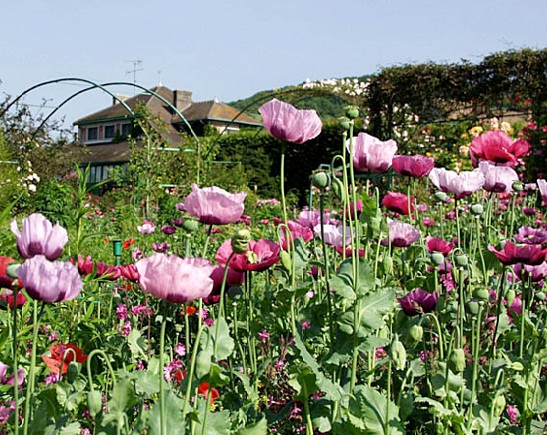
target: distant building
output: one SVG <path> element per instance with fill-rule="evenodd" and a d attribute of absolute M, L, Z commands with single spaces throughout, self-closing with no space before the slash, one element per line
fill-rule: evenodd
<path fill-rule="evenodd" d="M 78 140 L 80 144 L 85 146 L 88 152 L 84 154 L 80 160 L 83 165 L 90 164 L 90 173 L 89 182 L 94 183 L 107 179 L 109 169 L 115 166 L 123 165 L 130 161 L 131 151 L 127 138 L 131 133 L 133 122 L 131 115 L 124 106 L 114 99 L 113 105 L 75 121 L 74 125 L 78 127 Z M 192 92 L 185 90 L 172 90 L 163 86 L 157 86 L 151 90 L 172 104 L 184 117 L 193 130 L 198 136 L 203 134 L 206 126 L 213 127 L 221 134 L 236 132 L 242 127 L 262 127 L 261 123 L 255 119 L 226 104 L 216 101 L 192 102 Z M 132 97 L 120 97 L 128 107 L 134 110 L 139 103 L 145 105 L 153 115 L 157 116 L 166 123 L 167 131 L 163 134 L 175 148 L 181 139 L 180 133 L 188 130 L 187 124 L 171 107 L 155 96 L 149 93 L 142 93 Z"/>

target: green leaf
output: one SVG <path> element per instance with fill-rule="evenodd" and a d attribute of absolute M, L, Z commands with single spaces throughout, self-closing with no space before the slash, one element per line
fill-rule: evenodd
<path fill-rule="evenodd" d="M 208 411 L 207 417 L 204 424 L 204 420 L 203 416 L 205 412 L 205 407 L 208 406 L 205 399 L 200 398 L 198 407 L 200 419 L 201 421 L 197 422 L 195 433 L 199 434 L 216 435 L 230 435 L 230 415 L 228 411 L 212 412 Z"/>
<path fill-rule="evenodd" d="M 158 374 L 148 370 L 145 371 L 137 371 L 135 379 L 135 390 L 137 394 L 143 394 L 149 397 L 153 395 L 158 393 L 160 388 L 158 380 L 159 378 Z"/>
<path fill-rule="evenodd" d="M 147 355 L 142 346 L 144 343 L 140 330 L 136 328 L 133 328 L 127 337 L 129 346 L 133 357 L 136 359 L 143 358 L 147 359 Z"/>
<path fill-rule="evenodd" d="M 123 378 L 118 380 L 112 391 L 111 399 L 107 403 L 108 413 L 103 414 L 102 424 L 105 426 L 112 423 L 121 427 L 124 413 L 136 403 L 136 397 L 132 383 L 129 379 Z"/>
<path fill-rule="evenodd" d="M 291 365 L 288 382 L 289 384 L 296 392 L 295 398 L 299 400 L 304 401 L 315 391 L 319 388 L 316 383 L 316 377 L 310 368 L 306 365 L 300 363 Z"/>
<path fill-rule="evenodd" d="M 268 432 L 268 428 L 267 421 L 265 418 L 261 418 L 257 423 L 252 426 L 250 426 L 240 429 L 237 433 L 237 435 L 266 435 Z"/>
<path fill-rule="evenodd" d="M 196 365 L 195 369 L 196 377 L 200 379 L 209 374 L 212 362 L 211 361 L 213 354 L 212 349 L 208 348 L 199 352 L 196 358 Z"/>
<path fill-rule="evenodd" d="M 185 432 L 185 420 L 182 414 L 183 400 L 175 395 L 170 389 L 164 396 L 165 411 L 164 415 L 165 419 L 165 425 L 170 435 L 183 435 Z M 161 435 L 161 416 L 159 398 L 158 400 L 151 409 L 148 418 L 148 435 Z"/>

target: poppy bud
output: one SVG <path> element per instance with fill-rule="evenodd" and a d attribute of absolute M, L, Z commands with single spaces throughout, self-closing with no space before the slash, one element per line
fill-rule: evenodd
<path fill-rule="evenodd" d="M 384 273 L 389 274 L 393 274 L 393 261 L 390 255 L 385 255 L 382 260 L 382 264 L 384 272 Z"/>
<path fill-rule="evenodd" d="M 198 230 L 199 226 L 198 221 L 197 221 L 193 219 L 185 219 L 182 225 L 183 229 L 187 231 L 188 232 L 193 232 Z"/>
<path fill-rule="evenodd" d="M 421 341 L 423 337 L 423 327 L 419 325 L 414 325 L 410 328 L 409 335 L 413 341 L 417 343 Z"/>
<path fill-rule="evenodd" d="M 546 294 L 543 292 L 537 292 L 535 295 L 535 296 L 538 300 L 543 301 L 546 299 Z"/>
<path fill-rule="evenodd" d="M 243 254 L 247 252 L 249 244 L 251 240 L 251 235 L 250 231 L 246 229 L 242 229 L 237 232 L 231 239 L 231 246 L 234 253 L 239 254 Z"/>
<path fill-rule="evenodd" d="M 382 220 L 381 219 L 381 218 L 376 216 L 371 218 L 370 217 L 369 226 L 370 230 L 371 228 L 372 233 L 376 235 L 380 233 Z"/>
<path fill-rule="evenodd" d="M 290 254 L 286 251 L 284 251 L 284 250 L 280 252 L 280 259 L 283 266 L 287 271 L 290 271 L 291 269 L 292 261 L 291 263 L 291 258 Z"/>
<path fill-rule="evenodd" d="M 516 292 L 513 290 L 508 290 L 505 296 L 507 304 L 507 306 L 509 306 L 510 307 L 515 299 L 516 295 Z"/>
<path fill-rule="evenodd" d="M 448 195 L 444 192 L 440 191 L 434 194 L 435 199 L 440 202 L 444 202 L 446 200 L 447 196 Z"/>
<path fill-rule="evenodd" d="M 405 369 L 407 357 L 406 350 L 402 342 L 399 341 L 398 337 L 395 338 L 391 345 L 390 350 L 390 356 L 394 364 L 396 370 L 401 370 Z"/>
<path fill-rule="evenodd" d="M 344 188 L 343 184 L 337 177 L 333 177 L 331 181 L 332 185 L 332 188 L 335 194 L 338 199 L 343 199 L 344 197 Z"/>
<path fill-rule="evenodd" d="M 79 375 L 79 366 L 80 365 L 75 362 L 70 362 L 68 365 L 67 378 L 68 382 L 72 384 L 76 381 Z"/>
<path fill-rule="evenodd" d="M 460 373 L 464 371 L 466 364 L 465 354 L 463 349 L 457 348 L 451 351 L 449 358 L 449 367 L 456 373 Z"/>
<path fill-rule="evenodd" d="M 436 252 L 434 253 L 432 253 L 430 257 L 433 263 L 437 266 L 444 264 L 445 260 L 444 254 Z"/>
<path fill-rule="evenodd" d="M 324 171 L 317 171 L 319 172 L 315 172 L 312 176 L 312 184 L 316 187 L 320 189 L 324 189 L 330 185 L 330 174 Z"/>
<path fill-rule="evenodd" d="M 505 409 L 506 405 L 506 401 L 505 397 L 501 394 L 497 395 L 493 401 L 492 405 L 493 415 L 496 416 L 500 416 L 503 412 Z"/>
<path fill-rule="evenodd" d="M 473 296 L 477 299 L 481 301 L 488 301 L 490 295 L 489 291 L 485 288 L 478 288 L 473 291 Z"/>
<path fill-rule="evenodd" d="M 467 305 L 467 308 L 470 314 L 474 316 L 478 314 L 479 309 L 479 305 L 478 302 L 474 301 L 470 301 Z"/>
<path fill-rule="evenodd" d="M 17 274 L 19 267 L 20 269 L 21 264 L 13 263 L 11 264 L 9 264 L 6 269 L 6 274 L 11 278 L 16 279 L 18 278 L 18 274 Z"/>
<path fill-rule="evenodd" d="M 340 118 L 340 126 L 345 130 L 349 130 L 351 123 L 351 122 L 347 117 L 344 117 Z"/>
<path fill-rule="evenodd" d="M 468 262 L 468 257 L 462 254 L 460 255 L 456 255 L 454 258 L 456 266 L 460 267 L 464 267 L 467 266 Z"/>
<path fill-rule="evenodd" d="M 357 118 L 359 115 L 359 108 L 355 106 L 347 106 L 345 109 L 345 113 L 346 117 L 350 119 L 350 120 L 353 119 Z"/>
<path fill-rule="evenodd" d="M 522 191 L 524 188 L 524 184 L 520 181 L 515 181 L 512 185 L 513 190 L 516 191 Z"/>
<path fill-rule="evenodd" d="M 480 204 L 473 204 L 470 209 L 472 214 L 476 216 L 478 216 L 482 215 L 484 211 L 484 207 Z"/>
<path fill-rule="evenodd" d="M 103 403 L 102 400 L 102 396 L 100 392 L 96 390 L 91 390 L 93 391 L 88 392 L 87 397 L 88 406 L 88 410 L 91 416 L 94 417 L 102 410 Z"/>

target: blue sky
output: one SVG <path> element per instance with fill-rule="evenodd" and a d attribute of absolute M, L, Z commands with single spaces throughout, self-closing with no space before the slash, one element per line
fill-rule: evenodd
<path fill-rule="evenodd" d="M 386 66 L 432 61 L 442 63 L 459 62 L 462 58 L 476 63 L 489 53 L 514 49 L 547 47 L 547 32 L 545 28 L 547 0 L 523 0 L 519 2 L 503 0 L 271 0 L 19 0 L 3 2 L 0 32 L 0 50 L 2 62 L 0 93 L 15 96 L 36 83 L 63 77 L 78 77 L 100 82 L 133 81 L 133 60 L 139 60 L 136 82 L 147 87 L 156 86 L 160 80 L 166 87 L 192 90 L 195 102 L 216 98 L 227 102 L 248 97 L 259 91 L 300 83 L 309 78 L 313 80 L 371 74 Z M 112 100 L 98 90 L 74 99 L 59 113 L 65 117 L 67 126 L 75 119 L 107 106 Z M 82 87 L 74 84 L 49 85 L 28 95 L 24 101 L 33 107 L 45 100 L 47 105 L 53 107 Z M 134 94 L 130 86 L 111 90 L 128 95 Z"/>

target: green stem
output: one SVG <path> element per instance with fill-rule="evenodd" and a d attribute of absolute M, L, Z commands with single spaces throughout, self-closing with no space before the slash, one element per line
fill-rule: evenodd
<path fill-rule="evenodd" d="M 195 368 L 196 358 L 197 357 L 200 338 L 203 330 L 203 325 L 200 324 L 196 336 L 194 346 L 192 353 L 191 361 L 188 376 L 187 378 L 188 380 L 184 402 L 183 403 L 182 414 L 183 418 L 186 414 L 186 410 L 190 399 L 192 388 L 192 384 L 193 376 Z"/>
<path fill-rule="evenodd" d="M 476 329 L 472 330 L 472 340 L 473 366 L 472 370 L 471 391 L 470 405 L 469 407 L 467 428 L 470 432 L 473 419 L 473 404 L 475 401 L 474 397 L 475 395 L 478 372 L 479 353 L 480 347 L 480 342 L 481 320 L 483 307 L 479 304 L 479 308 L 476 321 Z"/>
<path fill-rule="evenodd" d="M 165 337 L 166 321 L 164 316 L 162 321 L 160 333 L 160 356 L 159 354 L 160 362 L 159 380 L 160 384 L 160 419 L 161 435 L 166 435 L 167 431 L 167 425 L 165 408 L 164 385 L 163 373 L 164 371 L 164 349 Z"/>
<path fill-rule="evenodd" d="M 18 287 L 16 279 L 13 294 L 14 299 L 13 306 L 13 329 L 12 333 L 13 337 L 13 365 L 14 387 L 14 400 L 15 404 L 14 417 L 14 422 L 15 426 L 14 431 L 15 435 L 18 435 L 19 429 L 19 388 L 18 375 L 17 340 L 17 305 Z"/>

